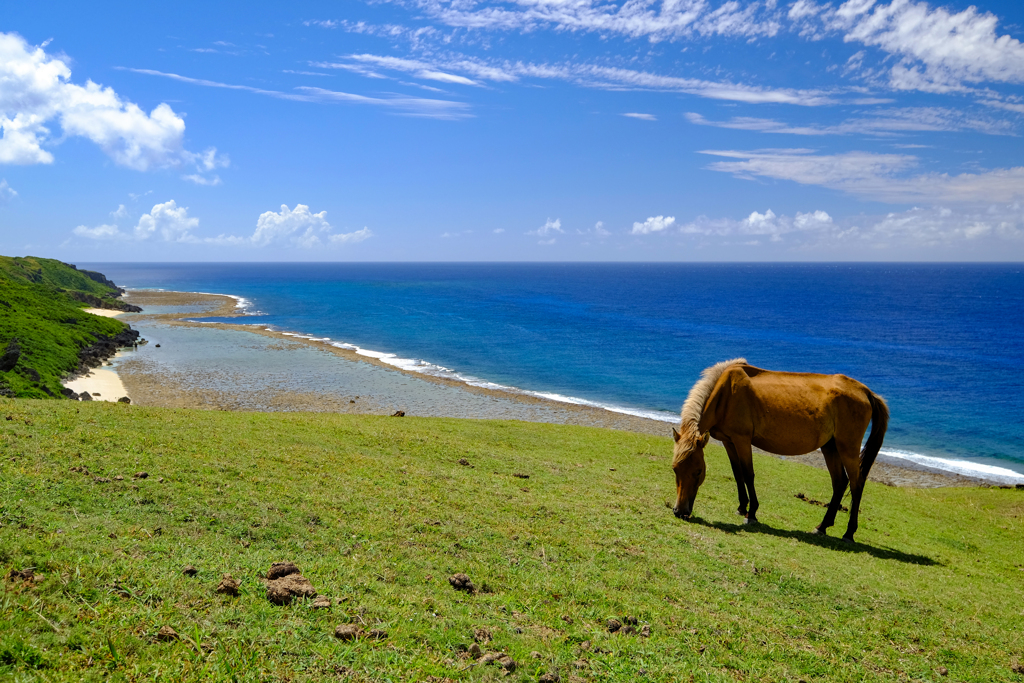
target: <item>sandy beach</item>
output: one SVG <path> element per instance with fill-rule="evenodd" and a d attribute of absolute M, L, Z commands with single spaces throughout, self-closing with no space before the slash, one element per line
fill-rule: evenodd
<path fill-rule="evenodd" d="M 558 402 L 526 394 L 468 385 L 459 381 L 398 368 L 375 358 L 291 333 L 243 323 L 245 317 L 234 298 L 225 295 L 158 291 L 129 291 L 124 300 L 144 308 L 142 313 L 125 314 L 123 319 L 146 336 L 163 334 L 171 338 L 186 332 L 195 340 L 197 331 L 212 347 L 217 342 L 254 356 L 243 370 L 217 371 L 197 360 L 172 367 L 163 362 L 176 346 L 172 338 L 161 351 L 151 344 L 119 356 L 115 371 L 103 367 L 81 381 L 107 381 L 111 375 L 119 378 L 120 388 L 111 383 L 95 389 L 105 401 L 127 394 L 136 405 L 225 410 L 332 412 L 356 414 L 390 414 L 401 409 L 408 415 L 419 415 L 536 421 L 600 427 L 647 434 L 668 435 L 671 426 L 666 422 L 614 412 L 596 407 Z M 307 359 L 334 358 L 330 366 L 365 375 L 373 388 L 357 396 L 335 387 L 295 386 L 286 376 L 299 370 L 294 360 L 304 352 Z M 910 467 L 879 457 L 869 479 L 888 485 L 910 487 L 970 486 L 989 484 L 983 480 L 921 467 Z M 786 462 L 825 469 L 821 454 L 784 458 Z M 197 317 L 239 318 L 239 323 L 200 323 L 189 319 Z M 275 364 L 287 364 L 283 374 L 268 371 Z"/>
<path fill-rule="evenodd" d="M 108 309 L 92 308 L 85 308 L 85 312 L 95 315 L 98 315 L 104 317 L 116 317 L 123 314 L 124 311 Z"/>
<path fill-rule="evenodd" d="M 110 367 L 100 367 L 92 370 L 88 375 L 64 382 L 64 386 L 80 394 L 87 392 L 96 400 L 116 402 L 121 397 L 130 396 L 119 374 Z M 119 353 L 115 356 L 115 360 L 123 354 Z"/>

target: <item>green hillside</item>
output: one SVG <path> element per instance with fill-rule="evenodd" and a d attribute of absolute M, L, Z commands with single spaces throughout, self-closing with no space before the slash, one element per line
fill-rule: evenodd
<path fill-rule="evenodd" d="M 730 467 L 720 449 L 708 448 L 708 474 L 692 523 L 676 519 L 664 504 L 674 493 L 670 439 L 589 428 L 528 423 L 311 414 L 259 414 L 150 409 L 130 405 L 0 400 L 0 570 L 7 577 L 0 603 L 0 680 L 35 681 L 539 681 L 746 681 L 1024 681 L 1024 491 L 991 489 L 902 490 L 868 483 L 856 545 L 809 535 L 824 511 L 807 499 L 824 499 L 830 490 L 827 472 L 757 455 L 761 525 L 740 527 Z M 329 607 L 315 610 L 311 599 L 271 605 L 261 579 L 274 561 L 294 561 Z M 454 590 L 447 578 L 465 572 L 478 590 L 472 594 Z M 215 592 L 225 572 L 241 582 L 236 596 Z M 333 635 L 344 624 L 363 635 L 345 642 Z M 609 618 L 624 625 L 611 633 Z"/>
<path fill-rule="evenodd" d="M 80 366 L 82 350 L 106 339 L 113 339 L 128 329 L 123 322 L 86 313 L 84 307 L 124 308 L 125 304 L 116 298 L 120 291 L 100 274 L 80 270 L 56 260 L 30 257 L 18 258 L 0 256 L 0 395 L 34 398 L 60 397 L 61 393 L 60 379 Z"/>

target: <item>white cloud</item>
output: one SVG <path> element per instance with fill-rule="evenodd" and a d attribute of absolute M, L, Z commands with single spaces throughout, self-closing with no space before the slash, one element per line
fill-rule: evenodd
<path fill-rule="evenodd" d="M 312 213 L 308 205 L 298 204 L 292 209 L 282 204 L 279 212 L 267 211 L 258 216 L 255 232 L 249 237 L 222 235 L 202 240 L 207 243 L 228 246 L 266 247 L 272 245 L 284 245 L 288 244 L 305 249 L 311 249 L 328 244 L 334 245 L 360 242 L 374 235 L 368 227 L 349 233 L 331 234 L 332 227 L 326 218 L 326 211 Z"/>
<path fill-rule="evenodd" d="M 498 228 L 491 231 L 495 234 L 500 234 L 505 232 L 505 229 L 503 228 Z"/>
<path fill-rule="evenodd" d="M 999 36 L 996 30 L 998 18 L 990 13 L 982 13 L 972 6 L 956 14 L 943 7 L 933 8 L 925 2 L 894 0 L 888 4 L 880 4 L 872 0 L 850 0 L 834 8 L 830 4 L 818 5 L 808 0 L 800 0 L 790 8 L 788 16 L 802 36 L 818 39 L 827 33 L 842 33 L 845 42 L 875 47 L 900 59 L 889 68 L 889 85 L 894 88 L 940 92 L 968 91 L 972 85 L 985 82 L 1002 83 L 1024 83 L 1024 45 L 1007 35 Z M 865 55 L 859 51 L 846 66 L 849 71 L 861 71 Z"/>
<path fill-rule="evenodd" d="M 335 234 L 328 237 L 329 241 L 334 244 L 357 243 L 369 238 L 373 235 L 372 231 L 367 227 L 361 229 L 350 233 Z"/>
<path fill-rule="evenodd" d="M 751 117 L 734 117 L 727 121 L 711 121 L 696 113 L 689 112 L 684 115 L 692 124 L 758 132 L 811 136 L 859 134 L 888 136 L 919 132 L 955 132 L 970 131 L 996 135 L 1013 135 L 1016 127 L 1013 123 L 971 113 L 962 109 L 934 107 L 908 107 L 877 110 L 871 115 L 850 119 L 838 124 L 829 126 L 810 125 L 804 126 L 794 126 L 771 119 Z"/>
<path fill-rule="evenodd" d="M 182 148 L 185 121 L 164 102 L 147 114 L 137 105 L 123 99 L 111 89 L 87 80 L 84 86 L 70 83 L 71 72 L 65 62 L 47 54 L 42 47 L 32 47 L 18 34 L 0 32 L 0 164 L 50 164 L 55 157 L 44 146 L 54 139 L 51 128 L 56 122 L 66 136 L 80 136 L 91 140 L 119 165 L 141 171 L 153 168 L 174 167 L 188 162 L 190 154 Z"/>
<path fill-rule="evenodd" d="M 78 236 L 98 240 L 105 240 L 125 238 L 127 236 L 122 233 L 116 225 L 104 224 L 93 228 L 82 225 L 75 227 L 72 233 Z"/>
<path fill-rule="evenodd" d="M 10 187 L 6 179 L 0 179 L 0 205 L 14 199 L 18 194 L 14 189 Z"/>
<path fill-rule="evenodd" d="M 650 217 L 644 222 L 634 222 L 630 235 L 645 235 L 663 231 L 671 227 L 675 224 L 675 217 L 669 216 L 667 217 L 661 215 Z"/>
<path fill-rule="evenodd" d="M 599 0 L 516 0 L 496 6 L 462 0 L 417 0 L 416 4 L 429 15 L 449 26 L 470 29 L 484 29 L 528 32 L 543 28 L 575 32 L 594 32 L 602 35 L 617 34 L 633 38 L 646 38 L 652 42 L 692 36 L 711 36 L 718 35 L 750 38 L 775 35 L 781 27 L 773 11 L 775 2 L 753 2 L 744 7 L 734 0 L 712 9 L 706 0 L 673 0 L 662 2 L 650 0 L 632 0 L 621 4 Z"/>
<path fill-rule="evenodd" d="M 201 186 L 218 186 L 222 182 L 219 175 L 215 175 L 211 178 L 206 177 L 199 174 L 191 174 L 182 176 L 183 179 Z"/>
<path fill-rule="evenodd" d="M 598 221 L 594 227 L 594 232 L 598 235 L 602 237 L 606 237 L 612 234 L 608 230 L 604 228 L 604 224 L 603 221 Z"/>
<path fill-rule="evenodd" d="M 418 78 L 452 84 L 476 86 L 477 82 L 469 78 L 439 70 L 436 66 L 421 61 L 392 57 L 364 54 L 353 54 L 345 57 L 360 64 L 369 64 L 381 69 L 400 71 L 411 74 Z M 351 64 L 337 63 L 313 62 L 309 65 L 318 68 L 338 68 L 357 71 L 373 77 L 381 77 L 377 73 L 370 71 L 363 71 L 357 66 Z"/>
<path fill-rule="evenodd" d="M 424 70 L 449 74 L 465 73 L 480 81 L 499 83 L 517 82 L 526 79 L 562 80 L 586 87 L 607 90 L 647 90 L 688 93 L 711 99 L 752 103 L 779 103 L 803 106 L 820 106 L 838 103 L 833 93 L 819 90 L 807 90 L 753 86 L 723 81 L 714 81 L 668 76 L 642 71 L 589 64 L 542 64 L 493 60 L 488 61 L 460 55 L 436 59 L 430 62 L 366 54 L 348 56 L 355 63 L 310 63 L 321 68 L 345 69 L 373 78 L 387 78 L 379 70 L 391 69 L 406 72 Z M 650 115 L 638 114 L 638 119 Z"/>
<path fill-rule="evenodd" d="M 164 241 L 173 242 L 197 242 L 197 238 L 190 233 L 199 225 L 199 218 L 189 217 L 187 207 L 178 207 L 174 199 L 164 203 L 154 205 L 150 212 L 141 216 L 135 228 L 135 234 L 138 239 L 147 239 L 158 234 Z"/>
<path fill-rule="evenodd" d="M 553 233 L 565 233 L 562 229 L 560 219 L 553 219 L 548 218 L 544 225 L 532 231 L 528 231 L 526 234 L 544 238 L 547 237 Z"/>
<path fill-rule="evenodd" d="M 800 230 L 814 229 L 823 227 L 833 223 L 832 217 L 825 211 L 818 210 L 808 213 L 797 213 L 794 222 L 794 226 Z"/>
<path fill-rule="evenodd" d="M 404 115 L 443 119 L 460 119 L 472 116 L 469 105 L 459 102 L 402 96 L 387 98 L 377 98 L 314 87 L 303 86 L 295 88 L 296 92 L 284 92 L 194 78 L 154 70 L 129 68 L 124 70 L 147 75 L 157 76 L 201 86 L 243 91 L 286 100 L 315 103 L 343 103 L 378 106 Z"/>
<path fill-rule="evenodd" d="M 621 116 L 628 117 L 648 121 L 655 121 L 658 119 L 655 115 L 644 113 L 625 113 Z"/>
<path fill-rule="evenodd" d="M 253 245 L 260 246 L 265 246 L 280 238 L 289 236 L 300 230 L 305 230 L 305 238 L 308 244 L 313 232 L 327 232 L 332 228 L 326 219 L 326 210 L 313 214 L 307 205 L 297 204 L 294 210 L 289 209 L 287 205 L 282 205 L 280 212 L 267 211 L 261 214 L 257 220 L 257 227 L 250 240 Z"/>
<path fill-rule="evenodd" d="M 117 220 L 122 220 L 128 217 L 129 213 L 124 204 L 120 204 L 118 208 L 110 213 L 111 217 Z"/>
<path fill-rule="evenodd" d="M 709 165 L 709 169 L 731 173 L 739 178 L 752 179 L 758 177 L 792 181 L 802 184 L 828 187 L 859 196 L 891 203 L 965 203 L 1012 202 L 1024 197 L 1024 167 L 1019 167 L 956 175 L 930 173 L 908 176 L 905 172 L 917 166 L 917 158 L 909 155 L 854 152 L 832 155 L 816 155 L 806 148 L 751 151 L 707 150 L 700 153 L 738 160 L 715 162 Z"/>

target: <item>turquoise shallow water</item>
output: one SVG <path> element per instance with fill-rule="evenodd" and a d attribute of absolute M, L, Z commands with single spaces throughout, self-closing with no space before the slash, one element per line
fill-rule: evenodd
<path fill-rule="evenodd" d="M 1024 473 L 1024 399 L 1020 380 L 1024 366 L 1024 268 L 1017 264 L 79 264 L 105 273 L 121 286 L 213 292 L 244 297 L 251 322 L 395 355 L 387 360 L 410 369 L 517 388 L 568 400 L 584 401 L 670 421 L 702 368 L 726 358 L 742 356 L 760 367 L 843 374 L 857 378 L 888 399 L 893 416 L 885 446 L 890 455 L 927 461 L 935 457 L 949 469 L 996 467 Z"/>

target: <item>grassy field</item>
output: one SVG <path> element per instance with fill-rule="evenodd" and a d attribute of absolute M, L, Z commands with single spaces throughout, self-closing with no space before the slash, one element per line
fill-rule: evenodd
<path fill-rule="evenodd" d="M 673 495 L 669 439 L 579 427 L 519 423 L 306 414 L 258 414 L 149 409 L 129 405 L 0 399 L 0 570 L 34 569 L 41 581 L 4 579 L 0 607 L 0 680 L 149 680 L 356 681 L 535 680 L 556 672 L 563 681 L 832 681 L 899 680 L 1024 681 L 1024 580 L 1024 491 L 991 489 L 903 490 L 868 484 L 856 546 L 808 535 L 824 510 L 795 496 L 826 499 L 829 489 L 826 472 L 765 457 L 757 460 L 761 526 L 737 526 L 735 489 L 723 451 L 709 448 L 709 477 L 697 500 L 697 522 L 678 521 L 664 505 Z M 284 607 L 269 604 L 260 577 L 278 560 L 293 560 L 333 607 L 316 611 L 306 599 Z M 479 629 L 481 652 L 505 652 L 518 664 L 512 674 L 468 654 Z M 336 640 L 335 627 L 349 623 L 386 630 L 386 639 Z M 628 617 L 650 635 L 609 633 L 607 619 Z M 453 590 L 447 578 L 464 571 L 479 589 L 474 596 Z M 224 572 L 242 581 L 238 598 L 214 592 Z M 182 637 L 165 642 L 155 635 L 167 625 Z M 199 568 L 194 578 L 181 573 L 186 564 Z"/>

